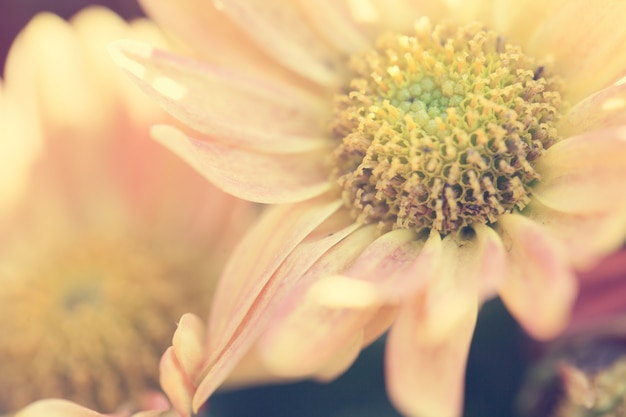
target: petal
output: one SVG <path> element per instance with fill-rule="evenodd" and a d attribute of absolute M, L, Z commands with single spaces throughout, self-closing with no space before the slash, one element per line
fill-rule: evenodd
<path fill-rule="evenodd" d="M 355 336 L 360 333 L 362 339 L 362 329 L 376 310 L 369 305 L 350 309 L 330 307 L 319 302 L 314 290 L 318 279 L 331 281 L 342 278 L 335 275 L 340 272 L 360 254 L 367 245 L 375 239 L 376 233 L 375 226 L 360 228 L 337 244 L 321 257 L 298 282 L 293 290 L 273 313 L 273 318 L 259 340 L 258 351 L 266 367 L 278 375 L 297 377 L 312 375 L 333 359 L 337 352 L 350 343 Z"/>
<path fill-rule="evenodd" d="M 425 298 L 423 294 L 401 306 L 387 339 L 387 350 L 385 355 L 387 388 L 392 402 L 404 415 L 419 417 L 457 417 L 461 414 L 464 378 L 467 358 L 477 316 L 476 294 L 469 295 L 460 305 L 455 306 L 458 320 L 445 330 L 445 336 L 439 335 L 435 338 L 426 330 L 440 326 L 437 312 L 446 308 L 440 308 L 430 311 L 433 306 L 428 307 Z"/>
<path fill-rule="evenodd" d="M 334 85 L 338 83 L 339 71 L 341 67 L 338 54 L 326 47 L 324 43 L 306 22 L 295 1 L 273 0 L 223 0 L 219 2 L 221 9 L 267 53 L 285 66 L 301 74 L 318 83 L 325 85 Z"/>
<path fill-rule="evenodd" d="M 509 270 L 508 275 L 501 285 L 499 291 L 500 296 L 511 313 L 532 336 L 541 340 L 553 337 L 563 330 L 568 321 L 572 305 L 576 296 L 576 280 L 561 246 L 545 229 L 535 222 L 520 215 L 508 214 L 500 217 L 498 223 L 502 229 L 502 235 L 509 252 Z"/>
<path fill-rule="evenodd" d="M 287 206 L 277 206 L 269 209 L 234 252 L 216 292 L 209 327 L 210 361 L 194 397 L 194 410 L 198 408 L 219 385 L 248 350 L 269 318 L 272 309 L 298 279 L 323 253 L 358 227 L 340 211 L 335 217 L 330 217 L 342 205 L 341 201 L 326 201 L 322 200 Z M 322 233 L 310 233 L 321 226 Z M 324 228 L 322 223 L 328 219 L 329 228 Z"/>
<path fill-rule="evenodd" d="M 98 417 L 104 417 L 106 416 L 78 405 L 66 400 L 56 399 L 47 399 L 35 402 L 26 407 L 15 414 L 14 417 Z"/>
<path fill-rule="evenodd" d="M 188 376 L 183 372 L 179 362 L 174 353 L 174 349 L 170 346 L 163 355 L 160 362 L 160 381 L 161 387 L 168 397 L 174 409 L 178 412 L 181 417 L 191 417 L 192 393 L 194 387 Z"/>
<path fill-rule="evenodd" d="M 202 141 L 187 136 L 175 127 L 165 125 L 153 126 L 152 136 L 180 157 L 219 188 L 239 198 L 260 203 L 279 204 L 305 200 L 317 196 L 330 189 L 331 183 L 327 180 L 325 160 L 326 151 L 313 151 L 301 154 L 283 155 L 273 155 L 224 146 L 216 142 Z"/>
<path fill-rule="evenodd" d="M 505 34 L 510 40 L 523 46 L 527 42 L 546 19 L 553 15 L 567 0 L 552 0 L 548 2 L 541 0 L 526 0 L 522 2 L 512 2 L 509 0 L 493 0 L 494 29 Z"/>
<path fill-rule="evenodd" d="M 624 180 L 626 173 L 626 128 L 616 128 L 592 132 L 564 140 L 550 147 L 535 163 L 535 167 L 541 176 L 540 182 L 533 189 L 533 195 L 542 203 L 554 209 L 572 213 L 603 212 L 617 209 L 626 203 L 626 194 L 624 190 Z"/>
<path fill-rule="evenodd" d="M 565 213 L 545 206 L 538 201 L 534 201 L 524 210 L 524 214 L 548 231 L 559 241 L 563 243 L 569 261 L 575 268 L 580 270 L 587 269 L 595 263 L 602 257 L 610 253 L 622 245 L 626 236 L 626 210 L 613 210 L 606 212 L 595 212 L 580 214 Z"/>
<path fill-rule="evenodd" d="M 473 246 L 466 247 L 466 255 L 469 251 L 469 256 L 465 255 L 465 260 L 459 261 L 458 267 L 462 272 L 464 269 L 466 274 L 474 276 L 477 283 L 479 296 L 481 301 L 491 298 L 496 295 L 499 286 L 506 273 L 507 266 L 506 251 L 501 238 L 492 228 L 481 224 L 472 226 L 476 234 Z"/>
<path fill-rule="evenodd" d="M 149 94 L 171 114 L 192 128 L 230 145 L 279 153 L 299 152 L 319 148 L 325 145 L 321 121 L 325 120 L 323 102 L 301 90 L 274 82 L 242 76 L 230 71 L 167 53 L 145 44 L 133 41 L 118 41 L 110 46 L 110 52 L 115 62 L 121 67 Z"/>
<path fill-rule="evenodd" d="M 584 132 L 626 125 L 626 84 L 614 85 L 600 91 L 584 99 L 574 106 L 567 114 L 559 129 L 560 133 L 565 135 L 582 133 Z"/>
<path fill-rule="evenodd" d="M 206 345 L 206 327 L 200 318 L 193 314 L 187 313 L 182 316 L 173 337 L 173 352 L 181 366 L 182 371 L 194 379 L 196 374 L 201 368 L 204 357 L 204 353 Z"/>
<path fill-rule="evenodd" d="M 546 19 L 529 44 L 529 54 L 539 57 L 548 56 L 553 57 L 557 73 L 567 80 L 567 96 L 575 99 L 583 97 L 616 81 L 624 75 L 626 68 L 626 27 L 623 23 L 626 12 L 626 3 L 620 0 L 609 0 L 593 2 L 586 0 L 571 0 L 562 4 L 550 18 Z"/>

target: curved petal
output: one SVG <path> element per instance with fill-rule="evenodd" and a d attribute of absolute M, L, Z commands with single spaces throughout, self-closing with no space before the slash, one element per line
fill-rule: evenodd
<path fill-rule="evenodd" d="M 41 400 L 33 403 L 16 413 L 13 417 L 40 417 L 44 416 L 49 417 L 105 417 L 106 415 L 101 414 L 66 400 L 56 399 L 48 399 L 46 400 Z"/>
<path fill-rule="evenodd" d="M 596 212 L 580 214 L 565 213 L 545 206 L 534 200 L 524 211 L 524 215 L 533 220 L 547 230 L 557 239 L 562 242 L 568 257 L 569 262 L 577 269 L 582 270 L 587 269 L 600 259 L 622 245 L 626 236 L 626 210 L 612 210 L 608 212 Z"/>
<path fill-rule="evenodd" d="M 230 71 L 171 54 L 154 48 L 149 45 L 133 41 L 117 41 L 109 47 L 113 59 L 121 67 L 151 96 L 171 114 L 192 128 L 227 144 L 276 153 L 300 152 L 325 146 L 323 135 L 324 107 L 318 99 L 298 89 L 270 81 L 245 77 Z"/>
<path fill-rule="evenodd" d="M 626 194 L 624 190 L 624 180 L 626 173 L 626 127 L 597 131 L 563 140 L 549 148 L 535 163 L 535 167 L 541 176 L 540 182 L 533 189 L 533 195 L 544 204 L 554 209 L 571 213 L 605 212 L 621 209 L 626 202 Z"/>
<path fill-rule="evenodd" d="M 626 15 L 626 3 L 620 0 L 608 0 L 591 2 L 587 0 L 570 0 L 562 4 L 550 18 L 546 19 L 529 44 L 529 53 L 538 57 L 551 56 L 554 60 L 557 73 L 567 79 L 567 96 L 573 99 L 585 97 L 592 92 L 605 87 L 621 78 L 626 71 L 626 27 L 623 23 Z"/>
<path fill-rule="evenodd" d="M 567 0 L 552 0 L 548 2 L 544 0 L 526 0 L 522 2 L 512 2 L 509 0 L 493 0 L 494 28 L 508 37 L 506 38 L 523 46 L 546 19 L 555 14 L 555 10 L 558 10 Z"/>
<path fill-rule="evenodd" d="M 221 145 L 216 142 L 202 141 L 187 136 L 175 127 L 164 125 L 159 125 L 152 128 L 152 136 L 184 160 L 215 185 L 230 194 L 246 200 L 262 203 L 277 204 L 301 201 L 317 196 L 330 189 L 331 184 L 326 177 L 327 168 L 324 164 L 326 152 L 322 151 L 288 155 L 276 155 L 260 153 Z"/>
<path fill-rule="evenodd" d="M 377 308 L 368 305 L 351 308 L 336 308 L 320 303 L 318 298 L 312 293 L 318 279 L 332 281 L 338 278 L 335 274 L 339 273 L 360 254 L 367 245 L 375 239 L 376 233 L 375 226 L 360 228 L 337 244 L 320 258 L 299 281 L 295 288 L 275 310 L 271 321 L 258 342 L 258 351 L 266 367 L 278 375 L 297 377 L 312 375 L 321 369 L 358 334 L 363 334 L 362 330 Z"/>
<path fill-rule="evenodd" d="M 559 129 L 560 133 L 565 135 L 582 133 L 584 132 L 626 125 L 626 84 L 620 84 L 611 86 L 596 93 L 584 99 L 575 105 L 567 114 Z"/>
<path fill-rule="evenodd" d="M 171 402 L 173 407 L 181 417 L 191 417 L 192 393 L 195 387 L 187 374 L 182 369 L 182 367 L 176 356 L 172 347 L 169 347 L 161 358 L 160 365 L 160 383 L 161 387 L 168 397 Z"/>
<path fill-rule="evenodd" d="M 338 61 L 340 56 L 325 45 L 314 31 L 303 20 L 303 16 L 295 1 L 273 0 L 223 0 L 219 2 L 220 8 L 268 54 L 285 66 L 301 74 L 318 83 L 325 85 L 336 85 L 339 80 L 339 73 L 341 66 Z"/>
<path fill-rule="evenodd" d="M 206 327 L 200 318 L 193 314 L 187 313 L 182 316 L 173 337 L 172 344 L 173 352 L 181 366 L 182 371 L 194 379 L 199 371 L 203 362 L 206 343 Z"/>
<path fill-rule="evenodd" d="M 193 401 L 195 411 L 221 383 L 248 350 L 270 317 L 271 310 L 301 276 L 321 255 L 351 232 L 358 226 L 340 212 L 331 217 L 342 204 L 340 200 L 322 200 L 293 205 L 271 207 L 238 246 L 225 270 L 215 295 L 209 328 L 209 350 L 210 358 Z M 320 227 L 323 232 L 315 233 Z M 326 220 L 327 227 L 323 227 Z"/>
<path fill-rule="evenodd" d="M 498 223 L 502 229 L 502 235 L 509 252 L 509 268 L 508 275 L 501 285 L 499 291 L 500 296 L 511 313 L 532 336 L 539 339 L 547 339 L 555 336 L 564 329 L 577 293 L 576 279 L 564 254 L 563 249 L 545 229 L 533 221 L 517 214 L 508 214 L 500 217 Z"/>

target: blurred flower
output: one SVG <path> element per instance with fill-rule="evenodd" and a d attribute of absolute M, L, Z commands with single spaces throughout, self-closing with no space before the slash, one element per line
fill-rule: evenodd
<path fill-rule="evenodd" d="M 234 198 L 213 187 L 189 167 L 147 136 L 150 124 L 173 120 L 145 97 L 125 84 L 130 82 L 111 62 L 105 46 L 114 39 L 129 37 L 161 44 L 165 42 L 157 29 L 144 19 L 128 24 L 106 9 L 92 8 L 79 13 L 68 23 L 51 14 L 37 15 L 19 35 L 9 54 L 0 96 L 0 166 L 2 170 L 0 189 L 0 406 L 0 412 L 14 410 L 42 397 L 63 397 L 108 413 L 130 401 L 141 405 L 159 385 L 159 359 L 169 344 L 178 320 L 183 313 L 207 314 L 216 280 L 230 248 L 252 216 L 252 205 Z"/>
<path fill-rule="evenodd" d="M 194 48 L 193 59 L 173 55 L 142 43 L 121 41 L 112 47 L 113 58 L 163 107 L 197 132 L 190 135 L 172 126 L 155 126 L 152 134 L 225 191 L 252 201 L 275 204 L 245 236 L 221 279 L 206 336 L 198 325 L 196 340 L 207 338 L 208 348 L 200 373 L 177 365 L 180 375 L 202 380 L 192 401 L 195 409 L 217 388 L 240 358 L 253 347 L 270 373 L 294 377 L 334 378 L 348 367 L 361 349 L 390 328 L 386 358 L 388 391 L 394 404 L 406 415 L 446 417 L 460 414 L 465 363 L 480 303 L 497 293 L 531 336 L 542 339 L 553 337 L 565 327 L 576 292 L 574 269 L 586 268 L 621 244 L 626 232 L 624 177 L 626 173 L 626 85 L 613 84 L 626 73 L 626 4 L 610 1 L 591 3 L 583 0 L 546 2 L 468 1 L 354 0 L 306 2 L 222 0 L 208 3 L 143 0 L 147 12 Z M 184 349 L 174 350 L 172 364 L 186 362 Z"/>

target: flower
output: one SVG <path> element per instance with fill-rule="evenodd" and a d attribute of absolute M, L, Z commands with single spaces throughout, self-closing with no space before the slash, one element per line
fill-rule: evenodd
<path fill-rule="evenodd" d="M 545 340 L 562 331 L 576 295 L 575 270 L 587 268 L 622 242 L 626 228 L 624 177 L 626 173 L 626 85 L 615 84 L 626 72 L 626 30 L 621 23 L 626 14 L 626 5 L 613 1 L 536 2 L 468 1 L 355 0 L 306 2 L 224 0 L 207 3 L 142 1 L 149 14 L 193 48 L 192 57 L 176 56 L 145 44 L 121 41 L 110 48 L 114 59 L 165 109 L 197 132 L 191 133 L 169 126 L 156 126 L 151 133 L 220 188 L 241 198 L 273 205 L 246 235 L 223 274 L 209 321 L 205 356 L 193 402 L 194 409 L 205 401 L 245 353 L 252 348 L 268 371 L 283 376 L 333 378 L 348 367 L 361 349 L 388 329 L 386 359 L 388 392 L 396 407 L 406 415 L 446 417 L 460 414 L 465 363 L 480 303 L 497 293 L 530 335 Z"/>
<path fill-rule="evenodd" d="M 43 397 L 62 397 L 109 413 L 131 401 L 142 404 L 158 386 L 160 357 L 170 343 L 178 318 L 184 313 L 207 314 L 216 280 L 232 245 L 254 211 L 251 204 L 236 199 L 207 184 L 198 174 L 147 136 L 150 124 L 172 121 L 161 109 L 124 84 L 130 82 L 113 66 L 106 52 L 106 44 L 119 37 L 132 37 L 162 44 L 166 42 L 154 25 L 142 19 L 129 24 L 104 8 L 88 8 L 68 22 L 46 12 L 34 18 L 18 37 L 10 51 L 0 93 L 0 165 L 3 169 L 0 208 L 0 413 L 13 411 Z"/>

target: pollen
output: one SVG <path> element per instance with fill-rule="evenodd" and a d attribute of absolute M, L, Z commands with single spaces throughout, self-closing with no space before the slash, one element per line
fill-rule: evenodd
<path fill-rule="evenodd" d="M 10 265 L 3 265 L 0 300 L 0 413 L 14 411 L 38 399 L 55 397 L 68 399 L 102 412 L 111 412 L 130 402 L 139 401 L 142 394 L 151 389 L 158 389 L 158 371 L 160 357 L 170 343 L 178 319 L 185 312 L 207 313 L 212 282 L 207 276 L 214 272 L 199 254 L 179 248 L 157 246 L 149 242 L 129 242 L 127 236 L 123 240 L 90 238 L 51 251 L 44 256 L 26 256 Z"/>
<path fill-rule="evenodd" d="M 418 232 L 435 230 L 445 235 L 476 223 L 494 224 L 500 215 L 524 208 L 530 202 L 532 186 L 541 179 L 532 165 L 543 152 L 559 140 L 557 125 L 562 113 L 561 83 L 546 64 L 524 54 L 519 47 L 506 42 L 501 36 L 475 23 L 460 27 L 449 24 L 433 26 L 428 21 L 419 21 L 412 35 L 387 34 L 377 40 L 375 47 L 350 58 L 351 79 L 336 96 L 330 132 L 339 143 L 331 158 L 331 179 L 340 186 L 345 203 L 357 221 L 364 224 L 377 223 L 383 231 L 394 229 L 412 229 Z"/>

